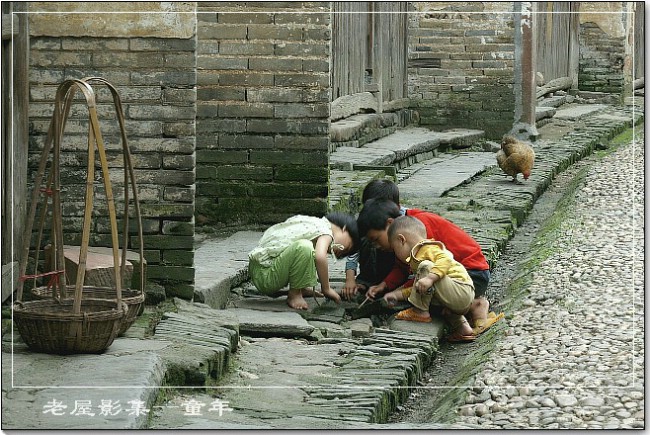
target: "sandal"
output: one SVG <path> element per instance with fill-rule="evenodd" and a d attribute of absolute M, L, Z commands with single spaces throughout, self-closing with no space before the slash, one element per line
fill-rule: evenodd
<path fill-rule="evenodd" d="M 416 310 L 412 307 L 405 310 L 401 311 L 395 315 L 395 319 L 398 320 L 412 321 L 417 322 L 428 323 L 432 322 L 431 316 L 425 317 L 421 314 L 415 311 Z"/>
<path fill-rule="evenodd" d="M 463 335 L 457 332 L 451 334 L 447 337 L 447 341 L 451 343 L 465 343 L 472 342 L 476 339 L 476 335 Z"/>
<path fill-rule="evenodd" d="M 476 319 L 474 322 L 473 335 L 477 336 L 481 334 L 487 330 L 493 325 L 505 317 L 504 313 L 495 314 L 494 312 L 489 312 L 487 319 Z"/>

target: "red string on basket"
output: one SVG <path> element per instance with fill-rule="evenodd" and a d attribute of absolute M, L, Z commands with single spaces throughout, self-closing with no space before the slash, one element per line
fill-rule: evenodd
<path fill-rule="evenodd" d="M 19 279 L 22 281 L 25 281 L 29 279 L 34 279 L 47 276 L 51 276 L 47 284 L 47 289 L 51 288 L 55 285 L 58 285 L 59 281 L 59 276 L 65 272 L 65 270 L 57 270 L 59 271 L 54 271 L 38 274 L 21 276 Z"/>

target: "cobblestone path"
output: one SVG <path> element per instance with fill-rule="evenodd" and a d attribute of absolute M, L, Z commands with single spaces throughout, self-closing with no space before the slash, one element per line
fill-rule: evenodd
<path fill-rule="evenodd" d="M 637 140 L 624 145 L 588 167 L 564 215 L 556 216 L 558 223 L 532 276 L 529 294 L 508 324 L 508 328 L 477 377 L 459 412 L 460 416 L 454 425 L 460 427 L 550 429 L 562 428 L 605 429 L 644 428 L 644 159 L 643 134 Z"/>

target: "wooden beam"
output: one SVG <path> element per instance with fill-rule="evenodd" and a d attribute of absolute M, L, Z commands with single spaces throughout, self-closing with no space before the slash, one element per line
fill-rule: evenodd
<path fill-rule="evenodd" d="M 573 79 L 570 77 L 561 77 L 552 80 L 547 83 L 543 86 L 537 88 L 536 95 L 537 98 L 540 98 L 549 93 L 554 92 L 558 90 L 563 90 L 570 89 L 573 83 Z"/>

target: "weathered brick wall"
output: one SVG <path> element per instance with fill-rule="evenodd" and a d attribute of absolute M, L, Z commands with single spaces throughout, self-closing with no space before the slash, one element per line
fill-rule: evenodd
<path fill-rule="evenodd" d="M 631 82 L 631 57 L 633 48 L 626 50 L 626 38 L 632 39 L 629 31 L 634 24 L 632 3 L 628 2 L 580 2 L 580 33 L 579 37 L 580 49 L 578 85 L 580 90 L 623 94 L 626 76 Z"/>
<path fill-rule="evenodd" d="M 197 223 L 233 225 L 251 223 L 275 223 L 295 213 L 321 215 L 327 211 L 330 80 L 329 64 L 331 31 L 329 2 L 271 2 L 267 3 L 199 2 L 197 11 L 198 23 L 197 197 Z"/>
<path fill-rule="evenodd" d="M 168 295 L 192 296 L 194 275 L 193 259 L 195 157 L 196 75 L 196 19 L 193 13 L 196 5 L 190 2 L 112 3 L 34 2 L 28 5 L 31 43 L 30 64 L 30 170 L 32 177 L 41 152 L 53 110 L 55 92 L 59 84 L 66 79 L 100 76 L 116 86 L 124 104 L 127 133 L 132 154 L 143 219 L 145 253 L 148 278 L 165 284 Z M 79 245 L 81 238 L 81 224 L 84 208 L 84 183 L 87 166 L 87 112 L 84 104 L 74 106 L 66 131 L 61 161 L 65 242 Z M 107 147 L 110 170 L 119 216 L 124 209 L 123 164 L 118 128 L 107 88 L 97 87 L 98 91 L 100 122 Z M 110 231 L 105 194 L 102 187 L 97 189 L 91 243 L 95 246 L 110 246 Z M 130 249 L 138 249 L 136 226 L 132 221 Z"/>
<path fill-rule="evenodd" d="M 585 22 L 580 25 L 580 51 L 578 84 L 579 90 L 622 94 L 624 87 L 624 81 L 625 41 L 623 36 L 608 34 L 597 24 L 593 22 Z"/>
<path fill-rule="evenodd" d="M 421 124 L 437 129 L 456 127 L 484 129 L 487 137 L 498 138 L 512 128 L 514 115 L 514 34 L 511 2 L 414 2 L 409 25 L 409 97 L 412 101 L 411 106 L 419 111 Z"/>

